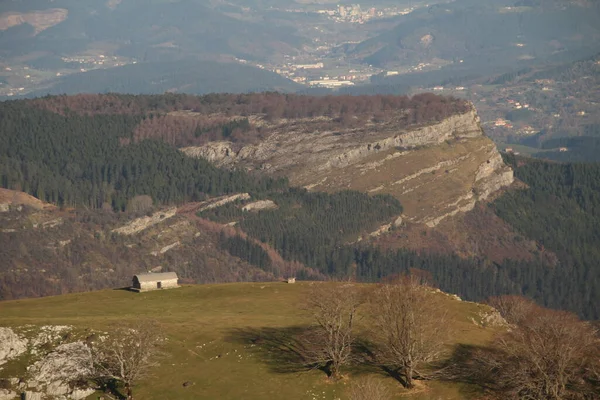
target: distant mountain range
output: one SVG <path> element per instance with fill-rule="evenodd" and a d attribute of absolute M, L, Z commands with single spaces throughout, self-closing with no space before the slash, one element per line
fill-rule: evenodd
<path fill-rule="evenodd" d="M 14 89 L 10 96 L 26 93 L 33 95 L 88 92 L 157 93 L 171 91 L 201 94 L 209 92 L 294 91 L 316 94 L 331 91 L 304 87 L 260 68 L 263 64 L 270 69 L 287 68 L 284 64 L 294 62 L 292 56 L 314 57 L 318 36 L 308 33 L 306 21 L 325 23 L 316 13 L 289 13 L 281 11 L 285 7 L 308 10 L 312 8 L 292 1 L 236 1 L 227 3 L 205 0 L 11 0 L 0 3 L 0 66 L 21 68 L 17 79 L 4 69 L 0 75 L 0 84 Z M 481 77 L 497 75 L 548 62 L 568 62 L 600 52 L 600 4 L 586 0 L 561 1 L 549 0 L 457 0 L 416 9 L 410 14 L 391 18 L 382 25 L 366 23 L 362 28 L 373 38 L 357 43 L 346 43 L 318 56 L 327 61 L 323 76 L 336 76 L 326 68 L 341 61 L 401 71 L 412 68 L 414 72 L 386 77 L 382 74 L 372 77 L 372 84 L 339 90 L 343 94 L 403 93 L 416 86 L 429 87 L 434 83 Z M 343 33 L 328 25 L 330 39 L 322 48 L 349 40 Z M 25 67 L 35 70 L 29 79 Z M 108 62 L 98 62 L 105 54 Z M 421 62 L 426 68 L 414 69 Z"/>
<path fill-rule="evenodd" d="M 101 2 L 86 0 L 44 0 L 3 2 L 1 9 L 0 54 L 4 57 L 30 53 L 36 51 L 45 52 L 49 56 L 64 53 L 82 52 L 103 44 L 117 47 L 116 54 L 148 61 L 158 61 L 202 55 L 229 55 L 247 59 L 260 60 L 276 52 L 292 51 L 304 41 L 285 28 L 235 19 L 208 7 L 205 2 L 190 0 L 171 1 L 161 0 L 134 0 Z"/>
<path fill-rule="evenodd" d="M 347 49 L 348 55 L 367 63 L 383 67 L 396 63 L 415 64 L 421 62 L 426 63 L 436 59 L 481 66 L 492 67 L 500 65 L 510 65 L 520 61 L 537 60 L 560 57 L 560 53 L 568 53 L 577 49 L 596 48 L 600 33 L 600 7 L 597 3 L 579 2 L 561 2 L 560 6 L 552 2 L 544 2 L 499 0 L 491 2 L 464 0 L 451 3 L 434 5 L 397 18 L 397 26 L 391 30 Z"/>

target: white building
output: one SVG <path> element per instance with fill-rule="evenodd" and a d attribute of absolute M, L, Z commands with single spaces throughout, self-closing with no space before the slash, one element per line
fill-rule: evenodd
<path fill-rule="evenodd" d="M 179 287 L 177 274 L 175 272 L 155 273 L 148 272 L 135 275 L 132 280 L 132 285 L 131 289 L 135 291 L 142 292 L 155 290 L 175 288 Z"/>

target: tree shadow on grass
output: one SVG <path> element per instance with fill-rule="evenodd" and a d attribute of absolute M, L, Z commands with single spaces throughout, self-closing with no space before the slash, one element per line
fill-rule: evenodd
<path fill-rule="evenodd" d="M 294 326 L 292 327 L 280 327 L 240 328 L 231 330 L 226 334 L 225 341 L 232 343 L 241 344 L 267 365 L 272 372 L 284 374 L 301 372 L 315 369 L 319 369 L 327 373 L 327 367 L 312 364 L 306 359 L 307 349 L 303 343 L 302 338 L 311 328 L 307 326 Z"/>
<path fill-rule="evenodd" d="M 105 394 L 107 398 L 111 399 L 120 400 L 126 400 L 127 396 L 123 395 L 120 389 L 119 384 L 116 380 L 112 379 L 96 379 L 95 382 L 99 390 Z"/>
<path fill-rule="evenodd" d="M 292 327 L 281 327 L 239 328 L 228 331 L 225 337 L 226 342 L 242 345 L 268 367 L 272 372 L 284 374 L 303 372 L 318 369 L 330 376 L 329 366 L 310 363 L 306 356 L 308 351 L 302 339 L 310 334 L 312 328 L 308 326 L 294 326 Z M 360 339 L 355 343 L 353 365 L 345 366 L 344 370 L 355 375 L 380 375 L 389 376 L 399 382 L 402 386 L 406 386 L 406 380 L 399 370 L 378 364 L 376 358 L 373 344 L 365 340 Z"/>
<path fill-rule="evenodd" d="M 359 340 L 355 346 L 355 352 L 358 358 L 358 362 L 352 372 L 375 374 L 378 374 L 391 377 L 405 387 L 407 384 L 405 377 L 401 374 L 399 370 L 378 363 L 375 351 L 376 346 L 372 343 L 366 340 Z"/>
<path fill-rule="evenodd" d="M 445 360 L 434 366 L 435 370 L 433 375 L 437 380 L 459 384 L 461 393 L 469 396 L 480 395 L 484 392 L 494 390 L 494 372 L 489 365 L 482 364 L 482 358 L 486 353 L 489 354 L 494 351 L 489 348 L 480 346 L 459 344 L 454 347 L 453 353 Z"/>
<path fill-rule="evenodd" d="M 139 291 L 129 286 L 125 287 L 114 288 L 111 290 L 120 291 L 125 291 L 135 293 L 139 293 Z"/>

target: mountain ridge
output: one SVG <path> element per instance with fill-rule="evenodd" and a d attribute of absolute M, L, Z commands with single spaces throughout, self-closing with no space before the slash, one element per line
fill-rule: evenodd
<path fill-rule="evenodd" d="M 3 228 L 0 238 L 10 244 L 1 248 L 0 297 L 18 298 L 113 287 L 138 271 L 169 267 L 189 282 L 268 280 L 294 275 L 300 279 L 323 279 L 327 277 L 374 282 L 391 275 L 421 270 L 442 288 L 473 300 L 509 293 L 526 294 L 548 306 L 567 308 L 589 318 L 598 313 L 586 295 L 596 283 L 582 278 L 580 272 L 593 274 L 593 265 L 574 263 L 571 251 L 554 242 L 547 249 L 545 236 L 519 223 L 518 212 L 530 213 L 532 193 L 519 185 L 509 186 L 513 171 L 533 169 L 522 177 L 533 182 L 547 196 L 558 187 L 560 196 L 572 192 L 562 170 L 546 177 L 544 164 L 522 169 L 520 162 L 506 165 L 483 132 L 469 102 L 427 94 L 412 96 L 315 97 L 267 93 L 261 94 L 192 96 L 172 94 L 147 96 L 109 95 L 60 96 L 0 103 L 3 147 L 0 156 L 0 181 L 4 187 L 25 191 L 60 207 L 54 210 L 35 210 L 10 206 L 0 217 Z M 230 140 L 229 154 L 263 155 L 226 169 L 202 159 L 189 157 L 177 148 Z M 287 174 L 298 184 L 300 178 L 320 184 L 309 189 L 290 185 Z M 552 219 L 541 209 L 529 218 Z M 269 157 L 287 161 L 267 168 Z M 557 285 L 569 285 L 570 293 L 550 289 Z M 595 197 L 595 188 L 584 180 L 585 190 Z M 583 208 L 579 216 L 588 215 L 593 208 Z M 588 235 L 588 225 L 575 234 Z M 573 169 L 585 177 L 587 169 Z M 573 198 L 562 202 L 573 206 Z"/>
<path fill-rule="evenodd" d="M 187 147 L 180 149 L 186 154 L 196 157 L 203 157 L 219 166 L 242 167 L 259 170 L 277 176 L 286 176 L 292 185 L 305 187 L 311 190 L 333 192 L 337 190 L 350 189 L 371 193 L 384 193 L 394 195 L 403 203 L 407 219 L 434 227 L 442 220 L 459 212 L 471 210 L 478 200 L 484 200 L 491 194 L 513 182 L 512 170 L 504 164 L 494 144 L 484 136 L 476 110 L 471 106 L 467 112 L 450 116 L 443 120 L 429 125 L 398 129 L 394 125 L 360 128 L 340 135 L 333 131 L 310 131 L 310 120 L 303 124 L 301 128 L 287 127 L 280 132 L 276 131 L 259 143 L 244 146 L 236 152 L 232 142 L 212 142 L 199 147 Z M 439 184 L 445 187 L 444 202 L 437 204 L 431 204 L 418 199 Z M 443 170 L 445 175 L 430 177 Z M 417 209 L 428 207 L 424 212 Z"/>

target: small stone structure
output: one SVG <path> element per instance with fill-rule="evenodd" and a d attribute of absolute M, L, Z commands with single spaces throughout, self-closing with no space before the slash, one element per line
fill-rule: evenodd
<path fill-rule="evenodd" d="M 287 283 L 295 283 L 296 279 L 295 277 L 291 277 L 287 278 Z"/>
<path fill-rule="evenodd" d="M 175 288 L 179 287 L 177 274 L 173 272 L 155 273 L 149 272 L 135 275 L 132 280 L 132 285 L 131 289 L 135 291 L 142 292 L 155 290 Z"/>

